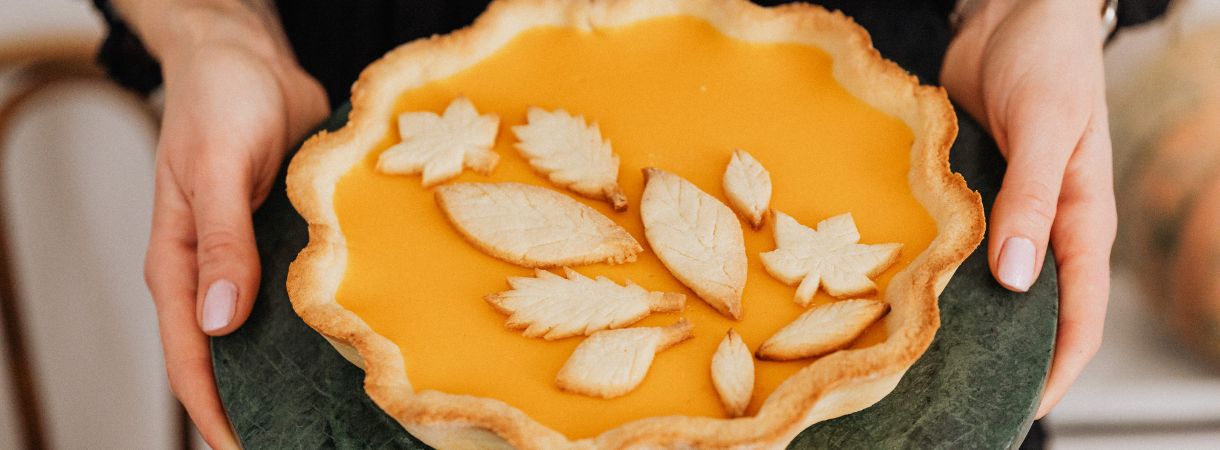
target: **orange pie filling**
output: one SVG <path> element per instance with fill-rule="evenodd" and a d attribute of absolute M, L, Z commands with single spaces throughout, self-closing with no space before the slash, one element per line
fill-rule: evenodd
<path fill-rule="evenodd" d="M 457 181 L 520 181 L 564 191 L 534 172 L 512 146 L 516 139 L 509 127 L 524 124 L 526 107 L 563 108 L 597 123 L 621 159 L 619 183 L 631 202 L 627 212 L 615 213 L 603 202 L 576 197 L 626 228 L 647 248 L 639 214 L 643 167 L 657 166 L 687 178 L 706 192 L 722 199 L 721 177 L 734 147 L 748 150 L 769 170 L 775 187 L 771 206 L 809 226 L 836 214 L 851 211 L 865 243 L 904 243 L 899 261 L 876 279 L 882 295 L 890 278 L 927 247 L 936 235 L 935 223 L 915 199 L 907 182 L 912 132 L 904 123 L 863 103 L 831 77 L 832 59 L 820 49 L 796 44 L 754 44 L 729 38 L 699 19 L 674 17 L 646 21 L 622 28 L 589 32 L 566 28 L 536 28 L 521 34 L 492 56 L 456 75 L 401 94 L 396 111 L 442 111 L 455 96 L 467 96 L 482 113 L 496 113 L 502 120 L 495 150 L 503 157 L 491 177 L 465 172 Z M 399 140 L 395 125 L 389 136 L 339 181 L 334 202 L 348 248 L 347 269 L 337 295 L 338 302 L 400 348 L 413 388 L 500 399 L 573 439 L 590 437 L 637 418 L 671 415 L 726 417 L 708 373 L 712 354 L 730 326 L 739 332 L 751 350 L 804 311 L 793 300 L 795 288 L 782 284 L 764 271 L 757 254 L 775 249 L 771 220 L 760 232 L 744 227 L 749 268 L 742 321 L 725 319 L 678 282 L 649 250 L 636 263 L 577 267 L 588 276 L 604 275 L 620 283 L 630 279 L 649 290 L 683 292 L 688 296 L 685 312 L 654 314 L 634 326 L 665 326 L 684 316 L 695 324 L 694 338 L 658 354 L 644 382 L 630 394 L 609 401 L 563 392 L 554 385 L 555 375 L 582 337 L 546 342 L 505 328 L 505 317 L 483 300 L 484 295 L 506 290 L 508 276 L 530 276 L 532 271 L 486 255 L 465 241 L 447 221 L 418 177 L 385 175 L 373 170 L 379 153 Z M 756 383 L 750 414 L 787 378 L 811 360 L 791 362 L 756 361 Z M 886 336 L 882 320 L 852 346 L 863 347 L 881 342 Z M 815 305 L 835 300 L 820 291 Z"/>

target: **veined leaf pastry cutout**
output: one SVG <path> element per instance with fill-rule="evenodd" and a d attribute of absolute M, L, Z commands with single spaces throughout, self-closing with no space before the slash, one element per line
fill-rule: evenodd
<path fill-rule="evenodd" d="M 737 148 L 733 154 L 723 176 L 723 187 L 730 206 L 740 215 L 749 222 L 755 230 L 760 229 L 764 223 L 772 192 L 772 184 L 769 173 L 762 165 L 746 151 Z"/>
<path fill-rule="evenodd" d="M 727 413 L 732 417 L 739 417 L 744 415 L 750 401 L 754 387 L 754 360 L 753 356 L 739 334 L 730 328 L 711 359 L 711 374 L 714 386 L 719 395 Z"/>
<path fill-rule="evenodd" d="M 799 223 L 791 217 L 781 212 L 775 212 L 775 233 L 776 250 L 760 254 L 763 267 L 773 276 L 788 285 L 798 285 L 794 300 L 802 306 L 808 306 L 819 287 L 831 295 L 839 298 L 874 293 L 877 288 L 871 279 L 896 262 L 902 245 L 893 243 L 887 244 L 859 244 L 860 235 L 850 213 L 841 214 L 824 220 L 818 224 L 816 231 Z"/>
<path fill-rule="evenodd" d="M 505 324 L 511 329 L 524 329 L 523 335 L 551 340 L 590 334 L 603 330 L 625 327 L 642 319 L 653 312 L 678 312 L 684 307 L 685 295 L 665 292 L 650 292 L 629 281 L 624 286 L 604 277 L 591 278 L 565 267 L 563 276 L 539 269 L 533 277 L 509 277 L 508 282 L 513 289 L 486 296 L 486 300 L 502 313 L 510 315 Z"/>
<path fill-rule="evenodd" d="M 742 315 L 741 299 L 746 279 L 747 267 L 743 231 L 734 213 L 721 202 L 681 177 L 659 169 L 645 168 L 644 172 L 646 183 L 640 206 L 645 235 L 654 252 L 674 276 L 720 313 L 734 319 L 740 319 Z"/>
<path fill-rule="evenodd" d="M 888 304 L 879 301 L 862 299 L 849 299 L 818 306 L 810 309 L 766 340 L 758 349 L 757 355 L 760 359 L 784 361 L 824 355 L 846 347 L 861 335 L 869 326 L 888 312 L 889 308 Z"/>
<path fill-rule="evenodd" d="M 642 247 L 627 231 L 597 211 L 567 196 L 552 190 L 527 184 L 507 182 L 503 183 L 453 183 L 436 188 L 436 199 L 443 212 L 466 239 L 489 255 L 521 266 L 543 268 L 601 263 L 615 264 L 634 261 Z"/>
<path fill-rule="evenodd" d="M 608 399 L 621 396 L 633 390 L 642 382 L 650 367 L 656 354 L 693 336 L 693 325 L 684 318 L 671 325 L 663 327 L 644 327 L 599 331 L 586 338 L 575 350 L 559 371 L 556 380 L 558 387 L 569 392 Z"/>
<path fill-rule="evenodd" d="M 587 197 L 609 202 L 617 212 L 627 209 L 627 199 L 617 184 L 620 159 L 612 150 L 609 140 L 604 139 L 597 124 L 587 124 L 583 116 L 574 116 L 561 108 L 552 112 L 536 107 L 530 107 L 527 113 L 529 124 L 512 127 L 519 140 L 515 147 L 527 158 L 533 168 L 548 177 L 551 182 Z"/>
<path fill-rule="evenodd" d="M 402 141 L 385 150 L 378 158 L 377 171 L 391 174 L 422 174 L 423 187 L 430 187 L 459 175 L 465 167 L 485 175 L 490 174 L 499 162 L 499 155 L 492 150 L 500 122 L 496 114 L 480 115 L 471 102 L 464 97 L 458 97 L 450 103 L 442 115 L 429 112 L 409 112 L 401 114 L 398 119 L 399 133 Z"/>

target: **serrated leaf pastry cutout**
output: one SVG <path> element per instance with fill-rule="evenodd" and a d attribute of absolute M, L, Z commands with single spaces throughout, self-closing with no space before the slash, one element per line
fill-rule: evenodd
<path fill-rule="evenodd" d="M 888 304 L 876 300 L 851 299 L 818 306 L 810 309 L 766 340 L 758 349 L 757 355 L 760 359 L 781 361 L 820 356 L 846 347 L 863 333 L 869 326 L 888 312 L 889 308 Z"/>
<path fill-rule="evenodd" d="M 898 244 L 859 244 L 860 235 L 850 213 L 835 216 L 818 223 L 816 231 L 799 223 L 789 215 L 776 211 L 775 216 L 775 230 L 776 250 L 760 254 L 763 267 L 773 276 L 788 285 L 798 285 L 794 301 L 803 306 L 808 306 L 819 288 L 838 298 L 868 294 L 876 291 L 876 286 L 871 279 L 896 262 L 902 245 Z"/>
<path fill-rule="evenodd" d="M 525 156 L 533 168 L 548 177 L 551 182 L 587 197 L 609 202 L 617 212 L 627 209 L 627 200 L 617 182 L 620 160 L 612 151 L 610 142 L 603 138 L 597 124 L 587 124 L 583 116 L 574 116 L 562 109 L 551 112 L 532 106 L 527 113 L 528 121 L 526 125 L 513 126 L 513 130 L 519 140 L 515 147 Z"/>
<path fill-rule="evenodd" d="M 741 299 L 746 279 L 747 267 L 743 232 L 740 224 L 733 212 L 721 202 L 681 177 L 659 169 L 648 168 L 644 170 L 646 184 L 640 207 L 646 238 L 655 253 L 674 276 L 720 313 L 734 319 L 740 319 L 742 315 Z"/>
<path fill-rule="evenodd" d="M 429 112 L 409 112 L 401 114 L 398 119 L 399 135 L 403 141 L 392 146 L 378 156 L 377 171 L 392 174 L 422 174 L 423 187 L 430 187 L 459 175 L 465 167 L 485 175 L 490 174 L 499 162 L 499 155 L 491 149 L 494 144 L 500 120 L 495 114 L 480 115 L 471 102 L 464 97 L 458 97 L 450 103 L 442 115 Z"/>
<path fill-rule="evenodd" d="M 694 325 L 684 318 L 676 323 L 665 327 L 644 327 L 599 331 L 584 340 L 575 350 L 558 372 L 556 383 L 560 389 L 579 394 L 607 399 L 621 396 L 635 389 L 643 381 L 657 353 L 692 337 Z"/>
<path fill-rule="evenodd" d="M 597 211 L 565 195 L 549 189 L 526 184 L 506 182 L 502 183 L 453 183 L 436 188 L 436 201 L 456 229 L 471 243 L 489 255 L 525 267 L 544 268 L 602 263 L 615 264 L 634 261 L 642 247 L 627 231 Z"/>
<path fill-rule="evenodd" d="M 755 372 L 753 356 L 739 334 L 730 328 L 711 359 L 711 373 L 714 386 L 727 413 L 732 417 L 739 417 L 745 414 L 753 392 Z"/>
<path fill-rule="evenodd" d="M 625 327 L 642 319 L 651 313 L 680 311 L 684 305 L 685 296 L 681 294 L 648 291 L 630 281 L 622 286 L 605 277 L 591 278 L 565 267 L 564 277 L 544 270 L 537 270 L 534 277 L 509 277 L 508 281 L 513 290 L 487 295 L 486 300 L 502 313 L 509 315 L 505 325 L 512 329 L 523 329 L 523 336 L 552 340 L 581 335 L 588 335 L 598 331 Z"/>
<path fill-rule="evenodd" d="M 769 173 L 762 165 L 746 151 L 737 148 L 733 154 L 723 176 L 723 187 L 730 206 L 740 215 L 751 224 L 755 230 L 760 229 L 764 222 L 772 193 L 772 184 Z"/>

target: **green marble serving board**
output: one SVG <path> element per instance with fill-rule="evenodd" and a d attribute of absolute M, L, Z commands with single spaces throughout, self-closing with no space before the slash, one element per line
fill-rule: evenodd
<path fill-rule="evenodd" d="M 940 297 L 942 325 L 930 347 L 888 397 L 864 411 L 809 427 L 792 442 L 789 448 L 1011 448 L 1019 444 L 1028 430 L 1049 365 L 1057 323 L 1057 285 L 1050 257 L 1039 281 L 1027 294 L 1017 295 L 1003 289 L 992 279 L 986 264 L 986 241 L 963 264 Z M 286 199 L 282 172 L 275 189 L 253 218 L 263 270 L 259 296 L 247 324 L 231 335 L 213 339 L 213 362 L 223 404 L 242 444 L 248 449 L 319 448 L 427 448 L 376 407 L 363 392 L 363 372 L 340 357 L 338 353 L 295 315 L 287 298 L 285 283 L 288 266 L 307 241 L 306 225 Z M 961 130 L 952 152 L 951 163 L 983 197 L 988 212 L 1000 183 L 1004 164 L 992 140 L 972 120 L 960 116 Z M 350 108 L 344 105 L 322 127 L 335 130 L 344 124 Z"/>

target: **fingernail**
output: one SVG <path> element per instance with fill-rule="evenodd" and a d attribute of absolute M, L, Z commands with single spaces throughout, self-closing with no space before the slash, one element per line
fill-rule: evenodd
<path fill-rule="evenodd" d="M 232 319 L 235 311 L 237 292 L 236 285 L 226 280 L 219 280 L 212 283 L 205 295 L 202 316 L 202 327 L 205 332 L 211 332 L 228 326 Z"/>
<path fill-rule="evenodd" d="M 1008 237 L 1000 251 L 998 272 L 1001 283 L 1013 290 L 1024 292 L 1028 290 L 1033 281 L 1036 252 L 1032 241 L 1024 237 Z"/>

